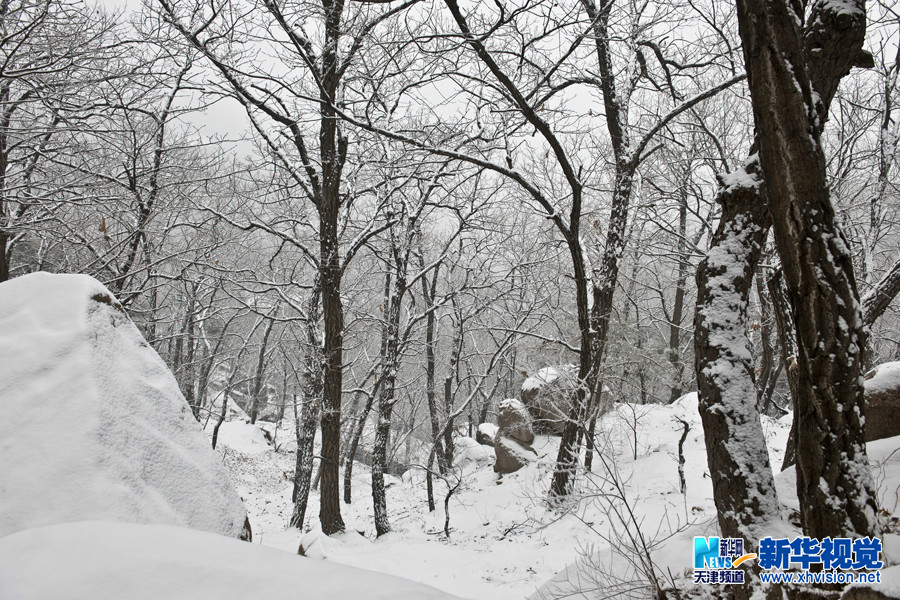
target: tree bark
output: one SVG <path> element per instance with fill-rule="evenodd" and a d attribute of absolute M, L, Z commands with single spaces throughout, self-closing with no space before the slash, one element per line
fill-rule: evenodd
<path fill-rule="evenodd" d="M 341 34 L 341 19 L 344 6 L 343 0 L 323 0 L 325 19 L 324 27 L 325 39 L 322 52 L 322 77 L 320 91 L 320 126 L 319 133 L 322 185 L 317 207 L 319 216 L 320 252 L 319 260 L 323 314 L 325 328 L 324 355 L 321 468 L 321 490 L 320 521 L 323 533 L 329 535 L 343 531 L 345 527 L 340 510 L 340 476 L 339 478 L 344 318 L 341 294 L 342 266 L 340 258 L 338 220 L 341 204 L 340 188 L 343 168 L 346 160 L 347 141 L 340 131 L 338 117 L 333 108 L 337 98 L 341 77 L 338 50 Z"/>
<path fill-rule="evenodd" d="M 865 327 L 870 327 L 882 315 L 893 300 L 900 292 L 900 261 L 898 261 L 866 295 L 861 300 L 863 323 Z"/>
<path fill-rule="evenodd" d="M 690 173 L 689 169 L 685 174 L 685 180 L 681 185 L 679 201 L 678 256 L 678 271 L 673 308 L 669 321 L 669 337 L 667 353 L 674 375 L 674 379 L 670 389 L 669 404 L 673 403 L 683 395 L 685 363 L 681 355 L 681 331 L 683 318 L 688 270 L 690 265 L 687 244 L 687 198 Z"/>
<path fill-rule="evenodd" d="M 743 538 L 753 547 L 763 533 L 762 528 L 768 518 L 778 513 L 774 482 L 758 410 L 757 393 L 752 358 L 746 333 L 749 297 L 753 284 L 753 275 L 761 255 L 769 224 L 765 204 L 761 201 L 757 162 L 751 161 L 742 171 L 741 185 L 733 185 L 723 189 L 716 200 L 722 205 L 722 215 L 705 258 L 698 267 L 696 278 L 698 291 L 695 319 L 695 336 L 694 347 L 700 411 L 720 530 L 722 536 Z M 749 589 L 742 586 L 732 586 L 735 598 L 749 597 Z"/>
<path fill-rule="evenodd" d="M 314 460 L 314 441 L 321 414 L 323 356 L 318 327 L 319 319 L 319 307 L 321 296 L 321 280 L 317 277 L 314 281 L 307 305 L 306 324 L 306 346 L 302 378 L 302 395 L 304 407 L 298 419 L 296 398 L 294 403 L 295 427 L 297 450 L 292 498 L 294 506 L 290 522 L 291 526 L 302 529 L 306 514 L 311 483 Z"/>
<path fill-rule="evenodd" d="M 598 6 L 591 0 L 582 0 L 581 4 L 591 23 L 604 103 L 606 124 L 611 139 L 615 163 L 615 175 L 612 204 L 599 272 L 594 273 L 592 289 L 593 303 L 589 315 L 579 315 L 579 324 L 586 317 L 587 327 L 582 324 L 582 341 L 579 371 L 579 378 L 582 383 L 575 395 L 561 439 L 556 468 L 551 486 L 551 496 L 559 497 L 568 494 L 572 489 L 582 433 L 586 433 L 585 425 L 600 405 L 601 370 L 607 341 L 620 262 L 626 246 L 626 230 L 633 180 L 639 157 L 633 156 L 627 131 L 627 110 L 628 94 L 621 98 L 617 92 L 609 42 L 608 22 L 614 2 L 609 0 Z M 573 227 L 572 240 L 568 242 L 573 254 L 577 294 L 588 293 L 580 291 L 580 278 L 585 276 L 578 229 Z M 587 311 L 587 298 L 578 302 L 579 313 Z M 577 258 L 574 249 L 579 249 Z"/>
<path fill-rule="evenodd" d="M 818 125 L 827 115 L 827 107 L 814 99 L 810 78 L 822 64 L 809 69 L 798 24 L 803 21 L 802 7 L 788 5 L 786 0 L 737 0 L 739 24 L 760 148 L 760 165 L 766 181 L 768 205 L 794 316 L 798 346 L 797 442 L 797 482 L 804 533 L 816 538 L 874 534 L 876 506 L 863 435 L 864 398 L 861 377 L 864 334 L 849 249 L 836 224 L 830 200 Z M 838 75 L 847 72 L 861 48 L 865 29 L 865 12 L 862 0 L 838 5 L 819 2 L 808 38 L 839 49 L 851 59 Z M 838 39 L 828 36 L 827 27 L 819 27 L 818 21 L 832 20 L 843 35 Z"/>
<path fill-rule="evenodd" d="M 265 362 L 268 340 L 275 323 L 274 315 L 277 311 L 277 307 L 272 312 L 273 318 L 269 319 L 265 327 L 260 345 L 260 349 L 253 380 L 250 413 L 251 424 L 255 424 L 258 417 L 259 407 L 264 386 L 264 382 L 266 366 Z"/>
<path fill-rule="evenodd" d="M 390 268 L 394 273 L 394 281 L 393 288 L 385 299 L 385 341 L 383 345 L 381 383 L 378 399 L 378 419 L 374 444 L 371 476 L 372 480 L 372 491 L 376 536 L 381 536 L 391 531 L 387 510 L 387 504 L 384 480 L 384 473 L 387 463 L 387 451 L 390 435 L 392 412 L 396 403 L 395 394 L 396 376 L 400 366 L 400 334 L 399 330 L 402 300 L 406 290 L 406 274 L 407 266 L 403 249 L 394 244 L 392 250 L 392 264 Z"/>

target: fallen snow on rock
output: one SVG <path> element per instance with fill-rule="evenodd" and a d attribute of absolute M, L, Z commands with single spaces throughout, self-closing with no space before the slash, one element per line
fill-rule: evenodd
<path fill-rule="evenodd" d="M 529 377 L 523 382 L 522 391 L 528 391 L 539 388 L 554 382 L 559 378 L 560 374 L 559 370 L 554 367 L 544 367 L 538 371 L 535 375 Z M 564 365 L 563 367 L 566 371 L 567 376 L 573 376 L 576 369 L 574 365 Z"/>
<path fill-rule="evenodd" d="M 900 388 L 900 362 L 889 362 L 876 366 L 871 375 L 864 383 L 866 393 L 869 394 L 879 393 L 894 389 Z"/>
<path fill-rule="evenodd" d="M 454 442 L 455 450 L 454 465 L 458 467 L 465 467 L 475 464 L 485 466 L 493 464 L 495 457 L 495 452 L 492 447 L 480 444 L 472 438 L 468 437 L 459 437 Z"/>
<path fill-rule="evenodd" d="M 242 421 L 228 421 L 221 424 L 218 434 L 217 444 L 238 451 L 249 454 L 259 453 L 268 451 L 271 447 L 262 430 L 258 426 Z"/>
<path fill-rule="evenodd" d="M 224 469 L 192 415 L 169 370 L 105 287 L 89 276 L 36 273 L 0 283 L 0 404 L 3 410 L 0 435 L 0 536 L 43 525 L 93 519 L 179 525 L 236 537 L 242 533 L 246 512 Z"/>
<path fill-rule="evenodd" d="M 308 598 L 318 600 L 452 600 L 453 596 L 432 588 L 396 577 L 300 556 L 203 532 L 168 526 L 86 521 L 31 529 L 0 539 L 0 598 L 22 600 L 196 600 L 202 598 L 221 600 L 245 600 L 257 598 Z"/>

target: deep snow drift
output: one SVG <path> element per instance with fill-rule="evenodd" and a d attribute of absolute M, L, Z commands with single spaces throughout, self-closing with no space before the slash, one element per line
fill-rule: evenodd
<path fill-rule="evenodd" d="M 93 519 L 178 525 L 236 537 L 242 535 L 246 512 L 226 473 L 192 415 L 171 373 L 104 286 L 89 276 L 34 273 L 0 284 L 0 475 L 0 536 L 43 525 Z"/>
<path fill-rule="evenodd" d="M 391 576 L 296 556 L 288 553 L 203 532 L 168 526 L 85 521 L 32 529 L 0 539 L 0 598 L 22 600 L 196 600 L 204 599 L 233 600 L 303 598 L 314 600 L 454 600 L 451 596 L 435 589 Z"/>

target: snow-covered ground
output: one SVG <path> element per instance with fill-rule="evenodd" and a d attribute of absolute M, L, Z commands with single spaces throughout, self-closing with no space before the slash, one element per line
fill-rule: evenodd
<path fill-rule="evenodd" d="M 7 600 L 196 600 L 204 599 L 235 600 L 285 598 L 308 598 L 318 600 L 347 600 L 361 598 L 369 600 L 455 600 L 446 593 L 402 579 L 369 571 L 313 561 L 275 550 L 208 533 L 180 527 L 98 521 L 81 521 L 31 529 L 0 539 L 0 598 Z"/>
<path fill-rule="evenodd" d="M 457 438 L 460 486 L 449 502 L 450 536 L 445 537 L 443 500 L 448 486 L 439 480 L 436 486 L 437 511 L 428 513 L 424 472 L 414 469 L 397 478 L 388 477 L 388 508 L 394 532 L 375 540 L 368 469 L 359 463 L 354 468 L 352 504 L 342 506 L 348 533 L 328 539 L 317 532 L 318 495 L 312 493 L 306 533 L 290 528 L 293 457 L 292 425 L 282 425 L 274 448 L 260 452 L 257 427 L 238 422 L 220 431 L 219 454 L 246 504 L 254 530 L 254 542 L 293 552 L 301 545 L 314 548 L 310 554 L 328 561 L 366 568 L 422 582 L 459 596 L 475 599 L 521 599 L 532 595 L 549 581 L 574 576 L 562 574 L 573 563 L 595 562 L 627 579 L 625 556 L 628 544 L 621 543 L 635 523 L 615 517 L 616 510 L 624 514 L 622 500 L 609 497 L 616 481 L 650 546 L 661 575 L 678 578 L 690 575 L 693 535 L 716 535 L 715 512 L 695 394 L 689 394 L 674 404 L 647 406 L 620 404 L 601 421 L 605 460 L 595 459 L 592 475 L 580 477 L 578 499 L 563 507 L 549 507 L 546 501 L 559 438 L 538 435 L 534 445 L 540 459 L 518 472 L 501 477 L 493 472 L 493 450 L 468 438 Z M 780 465 L 790 426 L 789 418 L 778 420 L 763 417 L 772 465 Z M 686 493 L 681 494 L 678 471 L 678 444 L 683 432 L 683 421 L 691 426 L 684 445 Z M 890 474 L 881 487 L 896 491 L 897 485 Z M 783 514 L 786 522 L 792 510 L 790 493 Z M 900 439 L 875 443 L 896 448 Z M 900 465 L 881 470 L 900 473 Z M 879 456 L 890 452 L 879 449 Z"/>
<path fill-rule="evenodd" d="M 533 445 L 538 458 L 516 473 L 502 477 L 493 472 L 494 450 L 466 437 L 456 437 L 455 471 L 436 481 L 436 511 L 428 512 L 424 472 L 413 468 L 400 477 L 386 476 L 388 503 L 393 532 L 375 539 L 368 468 L 355 464 L 351 504 L 343 506 L 346 533 L 328 538 L 317 531 L 318 494 L 311 497 L 306 531 L 288 527 L 294 465 L 293 422 L 251 424 L 241 409 L 232 406 L 213 453 L 163 362 L 143 340 L 106 289 L 89 277 L 34 275 L 0 284 L 0 397 L 7 409 L 0 423 L 0 537 L 0 600 L 100 600 L 209 597 L 221 600 L 280 597 L 338 600 L 361 598 L 422 599 L 459 597 L 472 599 L 587 598 L 596 590 L 637 589 L 645 578 L 636 550 L 650 553 L 654 572 L 663 585 L 690 586 L 693 535 L 715 535 L 716 521 L 696 394 L 689 394 L 670 406 L 617 404 L 599 423 L 599 450 L 591 473 L 580 473 L 576 492 L 566 504 L 548 505 L 547 494 L 558 448 L 558 438 L 538 435 Z M 900 509 L 900 436 L 869 443 L 868 452 L 884 518 L 896 531 Z M 775 477 L 782 508 L 771 535 L 794 536 L 797 505 L 792 468 Z M 791 420 L 762 418 L 772 465 L 780 465 Z M 253 529 L 253 546 L 218 534 L 239 535 L 245 511 L 237 496 L 243 498 Z M 900 536 L 886 535 L 884 555 L 889 564 L 900 563 Z M 683 439 L 683 491 L 679 472 L 679 443 Z M 214 423 L 209 420 L 204 433 L 211 437 Z M 301 543 L 306 557 L 296 556 Z"/>

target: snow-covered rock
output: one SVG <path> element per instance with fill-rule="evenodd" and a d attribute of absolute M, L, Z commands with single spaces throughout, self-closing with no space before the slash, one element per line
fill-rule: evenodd
<path fill-rule="evenodd" d="M 261 428 L 248 422 L 238 420 L 223 422 L 218 432 L 217 447 L 219 445 L 246 454 L 254 454 L 268 451 L 272 447 Z"/>
<path fill-rule="evenodd" d="M 89 276 L 34 273 L 0 284 L 0 435 L 0 536 L 43 525 L 92 519 L 178 525 L 239 538 L 245 530 L 246 516 L 244 506 L 186 403 L 171 372 L 145 340 L 106 287 Z M 73 556 L 81 549 L 71 548 Z"/>
<path fill-rule="evenodd" d="M 477 427 L 476 437 L 476 441 L 480 444 L 489 446 L 493 446 L 499 427 L 491 423 L 482 423 Z"/>
<path fill-rule="evenodd" d="M 455 453 L 453 463 L 456 467 L 481 466 L 489 465 L 494 462 L 495 456 L 493 447 L 478 443 L 475 439 L 463 436 L 455 439 L 454 444 Z"/>
<path fill-rule="evenodd" d="M 498 428 L 497 435 L 509 438 L 524 444 L 531 444 L 534 440 L 535 435 L 533 430 L 531 417 L 528 411 L 521 402 L 515 399 L 506 399 L 499 404 Z"/>
<path fill-rule="evenodd" d="M 535 429 L 539 432 L 553 433 L 561 435 L 565 427 L 574 397 L 579 385 L 577 365 L 567 364 L 553 367 L 545 367 L 523 382 L 520 398 L 533 417 Z M 604 413 L 610 404 L 610 390 L 604 385 L 601 397 Z"/>
<path fill-rule="evenodd" d="M 428 586 L 392 576 L 299 556 L 279 550 L 178 527 L 89 521 L 36 528 L 0 539 L 0 598 L 23 600 L 160 600 L 195 600 L 201 598 L 220 600 L 245 600 L 255 598 L 309 598 L 317 600 L 346 600 L 362 598 L 369 600 L 451 600 L 455 597 Z"/>
<path fill-rule="evenodd" d="M 503 474 L 515 472 L 536 458 L 536 454 L 531 445 L 535 438 L 529 413 L 522 403 L 515 399 L 507 399 L 499 404 L 498 431 L 494 441 L 494 448 L 496 456 L 494 471 Z"/>
<path fill-rule="evenodd" d="M 889 362 L 880 365 L 868 373 L 865 383 L 866 423 L 866 442 L 900 435 L 900 362 Z"/>
<path fill-rule="evenodd" d="M 842 600 L 900 600 L 900 566 L 894 566 L 883 569 L 880 573 L 881 579 L 880 583 L 855 583 L 850 585 L 841 596 Z"/>
<path fill-rule="evenodd" d="M 541 369 L 535 374 L 527 378 L 523 383 L 521 393 L 521 400 L 534 417 L 537 430 L 562 434 L 571 404 L 572 398 L 577 388 L 577 369 L 575 365 L 568 364 L 555 367 L 546 367 Z"/>

